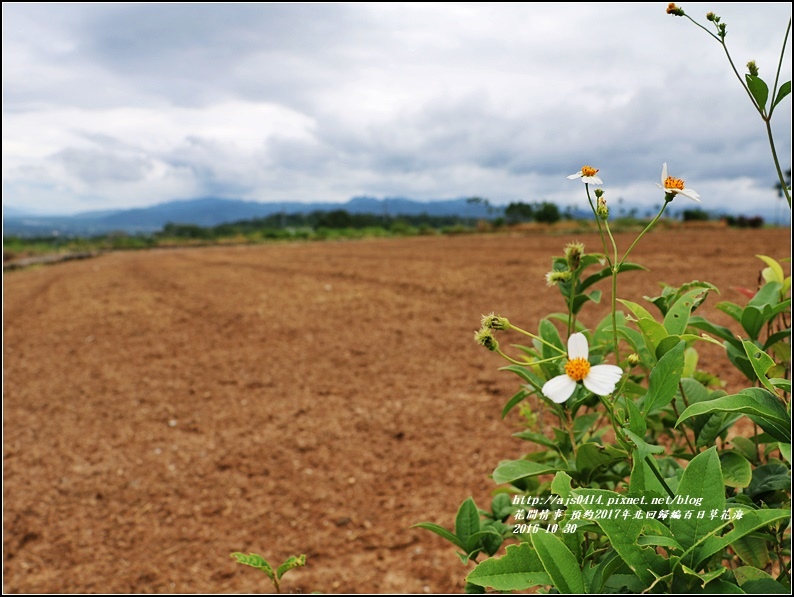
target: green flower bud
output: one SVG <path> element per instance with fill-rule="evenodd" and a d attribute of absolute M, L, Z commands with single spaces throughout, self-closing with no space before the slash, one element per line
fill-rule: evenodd
<path fill-rule="evenodd" d="M 603 196 L 604 194 L 604 190 L 600 188 L 598 188 L 594 190 L 596 198 L 599 198 Z"/>
<path fill-rule="evenodd" d="M 748 71 L 751 76 L 757 77 L 759 73 L 759 70 L 755 61 L 751 59 L 747 64 Z"/>
<path fill-rule="evenodd" d="M 554 286 L 561 282 L 564 282 L 570 280 L 572 275 L 571 271 L 565 270 L 555 270 L 548 272 L 545 276 L 546 282 L 548 287 Z"/>
<path fill-rule="evenodd" d="M 485 347 L 490 351 L 496 351 L 498 348 L 498 343 L 494 337 L 491 329 L 486 328 L 482 328 L 474 334 L 474 338 L 477 343 Z"/>
<path fill-rule="evenodd" d="M 491 313 L 491 314 L 483 316 L 481 322 L 482 328 L 496 330 L 506 330 L 510 328 L 510 325 L 508 319 Z"/>
<path fill-rule="evenodd" d="M 599 218 L 606 221 L 609 217 L 609 209 L 608 209 L 606 200 L 603 196 L 598 198 L 598 203 L 597 207 L 596 212 Z"/>
<path fill-rule="evenodd" d="M 635 354 L 637 353 L 633 353 L 627 356 L 627 358 L 629 365 L 633 367 L 639 364 L 640 360 L 639 355 Z"/>
<path fill-rule="evenodd" d="M 581 259 L 584 254 L 584 244 L 577 242 L 572 242 L 567 244 L 564 251 L 568 266 L 571 271 L 575 271 L 580 265 Z"/>

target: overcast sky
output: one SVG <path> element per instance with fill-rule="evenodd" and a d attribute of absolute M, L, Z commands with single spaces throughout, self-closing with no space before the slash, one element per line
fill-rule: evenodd
<path fill-rule="evenodd" d="M 772 186 L 777 179 L 763 126 L 716 41 L 686 19 L 665 15 L 666 3 L 591 3 L 161 4 L 3 4 L 3 203 L 37 213 L 63 213 L 149 205 L 169 200 L 209 196 L 265 201 L 342 201 L 360 195 L 431 200 L 479 195 L 501 205 L 514 201 L 554 200 L 563 206 L 584 202 L 583 184 L 565 179 L 586 164 L 599 168 L 607 198 L 644 211 L 662 202 L 657 186 L 663 161 L 701 195 L 704 209 L 770 207 L 779 201 Z M 684 10 L 706 26 L 705 12 L 714 10 L 728 26 L 727 44 L 742 75 L 747 61 L 754 58 L 771 86 L 792 7 L 790 3 L 681 3 Z M 791 98 L 776 110 L 772 123 L 783 168 L 791 168 Z M 791 37 L 780 82 L 791 79 Z"/>

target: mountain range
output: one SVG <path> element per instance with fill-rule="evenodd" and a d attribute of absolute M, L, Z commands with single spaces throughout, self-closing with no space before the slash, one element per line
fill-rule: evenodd
<path fill-rule="evenodd" d="M 192 224 L 208 227 L 224 223 L 265 217 L 279 213 L 291 214 L 318 211 L 344 210 L 350 213 L 366 213 L 397 216 L 426 214 L 436 216 L 457 216 L 463 218 L 492 218 L 502 214 L 503 208 L 492 208 L 463 199 L 440 200 L 424 202 L 403 198 L 378 199 L 370 197 L 356 197 L 344 203 L 301 203 L 295 202 L 269 203 L 208 197 L 188 200 L 177 200 L 142 208 L 85 212 L 72 215 L 53 216 L 26 214 L 17 208 L 3 209 L 3 236 L 49 236 L 54 234 L 87 236 L 118 232 L 131 234 L 157 232 L 168 223 L 181 224 Z"/>

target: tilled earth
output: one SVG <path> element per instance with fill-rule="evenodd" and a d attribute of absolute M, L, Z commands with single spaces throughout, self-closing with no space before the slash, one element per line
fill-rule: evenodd
<path fill-rule="evenodd" d="M 306 553 L 307 566 L 284 577 L 285 592 L 460 592 L 466 571 L 448 542 L 411 524 L 429 520 L 451 528 L 458 505 L 470 495 L 484 508 L 495 486 L 489 476 L 500 460 L 518 458 L 533 446 L 510 436 L 521 424 L 515 411 L 503 421 L 500 410 L 518 388 L 518 377 L 497 370 L 506 363 L 471 340 L 482 314 L 494 311 L 531 330 L 542 316 L 565 309 L 557 289 L 545 286 L 544 275 L 567 241 L 581 240 L 591 252 L 601 249 L 597 236 L 586 233 L 559 235 L 490 235 L 122 252 L 4 275 L 4 591 L 14 593 L 271 592 L 264 574 L 231 561 L 231 551 L 257 552 L 276 564 L 291 554 Z M 706 280 L 721 288 L 701 309 L 723 325 L 732 325 L 713 306 L 718 300 L 747 301 L 735 287 L 755 288 L 762 262 L 753 255 L 789 256 L 789 230 L 678 229 L 654 232 L 642 240 L 631 257 L 651 270 L 621 275 L 619 296 L 640 302 L 658 293 L 660 281 L 676 285 L 695 279 Z M 704 345 L 699 366 L 741 384 L 722 354 Z M 585 310 L 581 320 L 592 327 L 608 312 L 608 281 L 602 303 Z M 634 235 L 617 235 L 618 246 L 627 247 Z M 504 336 L 503 347 L 523 340 Z"/>

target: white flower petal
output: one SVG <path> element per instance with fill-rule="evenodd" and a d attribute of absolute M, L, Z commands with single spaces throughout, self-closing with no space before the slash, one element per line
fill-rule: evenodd
<path fill-rule="evenodd" d="M 697 202 L 701 202 L 699 197 L 700 197 L 698 193 L 691 189 L 686 188 L 679 192 L 684 196 L 688 197 L 688 198 Z"/>
<path fill-rule="evenodd" d="M 666 180 L 668 176 L 667 164 L 663 162 L 663 165 L 661 177 L 661 188 L 665 189 L 664 185 Z"/>
<path fill-rule="evenodd" d="M 583 182 L 591 184 L 603 184 L 602 180 L 599 177 L 595 176 L 582 176 L 582 178 Z"/>
<path fill-rule="evenodd" d="M 587 359 L 589 352 L 588 343 L 586 337 L 581 333 L 574 333 L 569 337 L 568 344 L 568 356 L 569 360 L 573 360 L 579 358 Z"/>
<path fill-rule="evenodd" d="M 587 376 L 582 380 L 585 387 L 592 392 L 600 396 L 605 396 L 612 393 L 623 375 L 623 371 L 619 366 L 603 364 L 601 365 L 592 366 Z"/>
<path fill-rule="evenodd" d="M 581 178 L 583 175 L 582 171 L 579 171 L 578 173 L 571 175 L 567 176 L 568 179 L 572 179 Z"/>
<path fill-rule="evenodd" d="M 559 404 L 568 400 L 573 394 L 576 388 L 576 382 L 567 375 L 563 374 L 555 377 L 546 382 L 542 389 L 543 394 L 552 401 Z"/>

